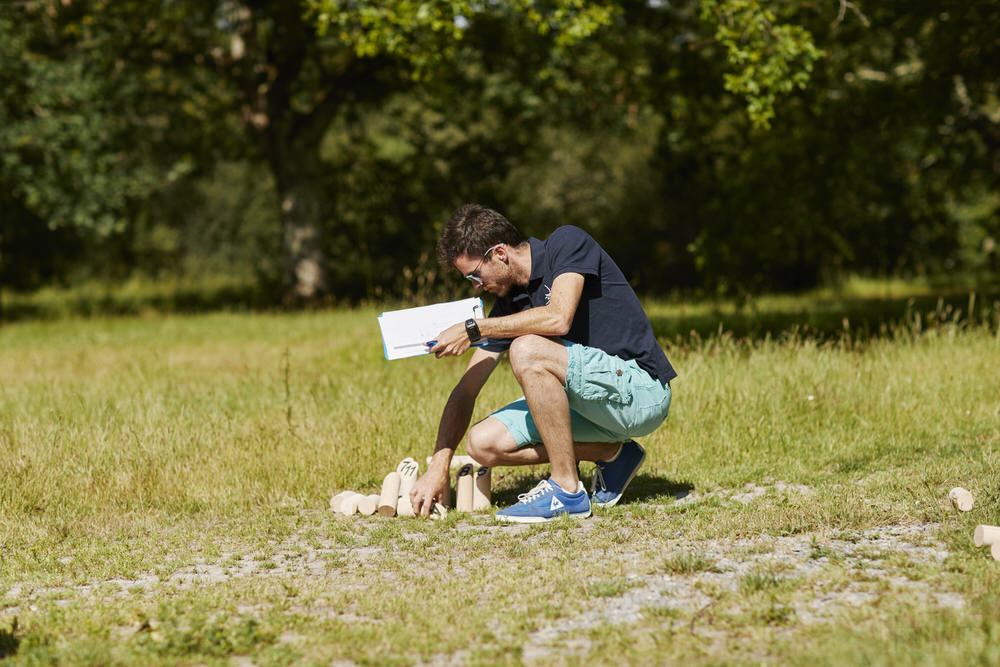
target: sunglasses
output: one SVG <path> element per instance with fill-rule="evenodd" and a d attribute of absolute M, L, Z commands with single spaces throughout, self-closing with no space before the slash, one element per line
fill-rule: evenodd
<path fill-rule="evenodd" d="M 504 245 L 504 243 L 499 243 L 487 249 L 480 261 L 472 272 L 463 276 L 477 286 L 482 286 L 483 281 L 479 276 L 479 272 L 482 265 L 485 262 L 492 251 Z"/>

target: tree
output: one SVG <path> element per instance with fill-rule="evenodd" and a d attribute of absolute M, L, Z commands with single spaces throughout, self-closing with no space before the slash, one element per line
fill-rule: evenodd
<path fill-rule="evenodd" d="M 401 91 L 428 88 L 456 71 L 455 53 L 479 25 L 511 24 L 543 51 L 532 87 L 539 104 L 565 101 L 591 72 L 564 55 L 575 45 L 589 42 L 596 33 L 632 28 L 621 18 L 631 12 L 654 9 L 654 3 L 604 3 L 575 0 L 519 0 L 510 4 L 449 1 L 226 0 L 153 2 L 93 0 L 26 0 L 6 7 L 0 27 L 0 46 L 13 64 L 3 75 L 4 102 L 0 146 L 6 156 L 0 177 L 27 222 L 112 234 L 144 215 L 155 215 L 153 195 L 179 179 L 199 177 L 220 158 L 262 160 L 273 174 L 281 223 L 289 300 L 307 300 L 329 290 L 328 268 L 338 260 L 353 261 L 348 246 L 330 241 L 345 229 L 326 219 L 340 196 L 319 149 L 333 121 Z M 768 123 L 777 94 L 802 85 L 817 54 L 806 34 L 777 20 L 773 12 L 746 0 L 701 3 L 704 28 L 727 49 L 731 89 L 743 97 L 756 124 Z M 344 255 L 329 257 L 329 249 L 339 245 Z"/>

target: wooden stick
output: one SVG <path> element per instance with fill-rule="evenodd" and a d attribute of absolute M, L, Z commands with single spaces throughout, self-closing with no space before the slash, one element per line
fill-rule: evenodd
<path fill-rule="evenodd" d="M 473 511 L 488 511 L 491 506 L 491 468 L 483 466 L 478 469 L 475 476 L 475 480 L 473 502 Z"/>
<path fill-rule="evenodd" d="M 389 473 L 385 478 L 382 485 L 378 505 L 378 512 L 382 515 L 392 517 L 396 515 L 401 479 L 399 473 L 394 471 Z"/>

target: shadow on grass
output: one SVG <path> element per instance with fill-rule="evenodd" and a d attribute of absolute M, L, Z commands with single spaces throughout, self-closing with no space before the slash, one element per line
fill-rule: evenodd
<path fill-rule="evenodd" d="M 20 645 L 20 641 L 15 635 L 17 627 L 16 618 L 12 629 L 0 629 L 0 660 L 15 655 L 18 651 Z"/>
<path fill-rule="evenodd" d="M 819 340 L 842 339 L 846 334 L 858 342 L 891 334 L 902 328 L 909 331 L 948 322 L 1000 327 L 1000 276 L 964 277 L 934 282 L 918 296 L 868 296 L 850 295 L 817 297 L 809 294 L 753 299 L 734 311 L 730 302 L 721 301 L 715 311 L 704 312 L 702 298 L 691 301 L 701 313 L 650 316 L 656 337 L 681 342 L 706 338 L 723 333 L 739 338 L 779 337 L 788 334 Z M 238 284 L 221 281 L 187 284 L 138 283 L 115 286 L 84 285 L 63 290 L 42 291 L 36 294 L 20 294 L 0 289 L 0 324 L 17 321 L 81 317 L 135 315 L 149 312 L 168 313 L 194 313 L 220 311 L 270 312 L 284 310 L 279 289 L 275 285 Z M 328 297 L 306 307 L 318 309 L 336 308 L 337 300 Z"/>
<path fill-rule="evenodd" d="M 150 312 L 169 314 L 186 314 L 229 310 L 246 311 L 263 311 L 280 306 L 280 301 L 271 290 L 255 286 L 231 285 L 213 285 L 209 286 L 185 286 L 168 289 L 145 288 L 140 290 L 87 288 L 71 290 L 48 299 L 42 298 L 34 299 L 0 294 L 0 324 L 26 320 L 46 320 L 74 317 L 132 316 Z"/>
<path fill-rule="evenodd" d="M 651 501 L 668 497 L 677 500 L 690 494 L 695 488 L 692 483 L 672 480 L 648 474 L 637 474 L 628 487 L 622 499 L 622 503 Z"/>
<path fill-rule="evenodd" d="M 752 304 L 734 312 L 716 312 L 674 316 L 651 316 L 651 321 L 657 338 L 683 341 L 727 333 L 738 338 L 775 338 L 791 334 L 822 341 L 842 339 L 847 335 L 858 342 L 891 335 L 902 330 L 917 333 L 926 328 L 951 323 L 962 325 L 1000 325 L 1000 286 L 990 285 L 984 290 L 942 290 L 920 296 L 896 297 L 838 297 L 796 300 L 794 305 L 756 307 Z"/>
<path fill-rule="evenodd" d="M 641 473 L 636 475 L 628 487 L 620 503 L 644 502 L 654 500 L 660 500 L 666 497 L 677 499 L 683 498 L 695 489 L 692 483 L 671 480 L 648 474 Z M 493 503 L 498 507 L 502 508 L 516 503 L 520 494 L 528 493 L 542 478 L 547 478 L 547 473 L 542 476 L 531 475 L 526 469 L 523 473 L 513 473 L 515 484 L 513 488 L 493 493 Z M 589 475 L 585 474 L 580 477 L 589 493 Z"/>

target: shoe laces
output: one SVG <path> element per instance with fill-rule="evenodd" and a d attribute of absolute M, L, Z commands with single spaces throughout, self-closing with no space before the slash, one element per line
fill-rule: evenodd
<path fill-rule="evenodd" d="M 518 495 L 519 502 L 527 504 L 549 491 L 553 488 L 548 480 L 542 480 L 533 488 L 529 491 Z"/>
<path fill-rule="evenodd" d="M 599 488 L 602 492 L 607 490 L 603 476 L 603 468 L 599 463 L 595 467 L 592 479 L 591 488 L 591 492 L 592 496 Z"/>

